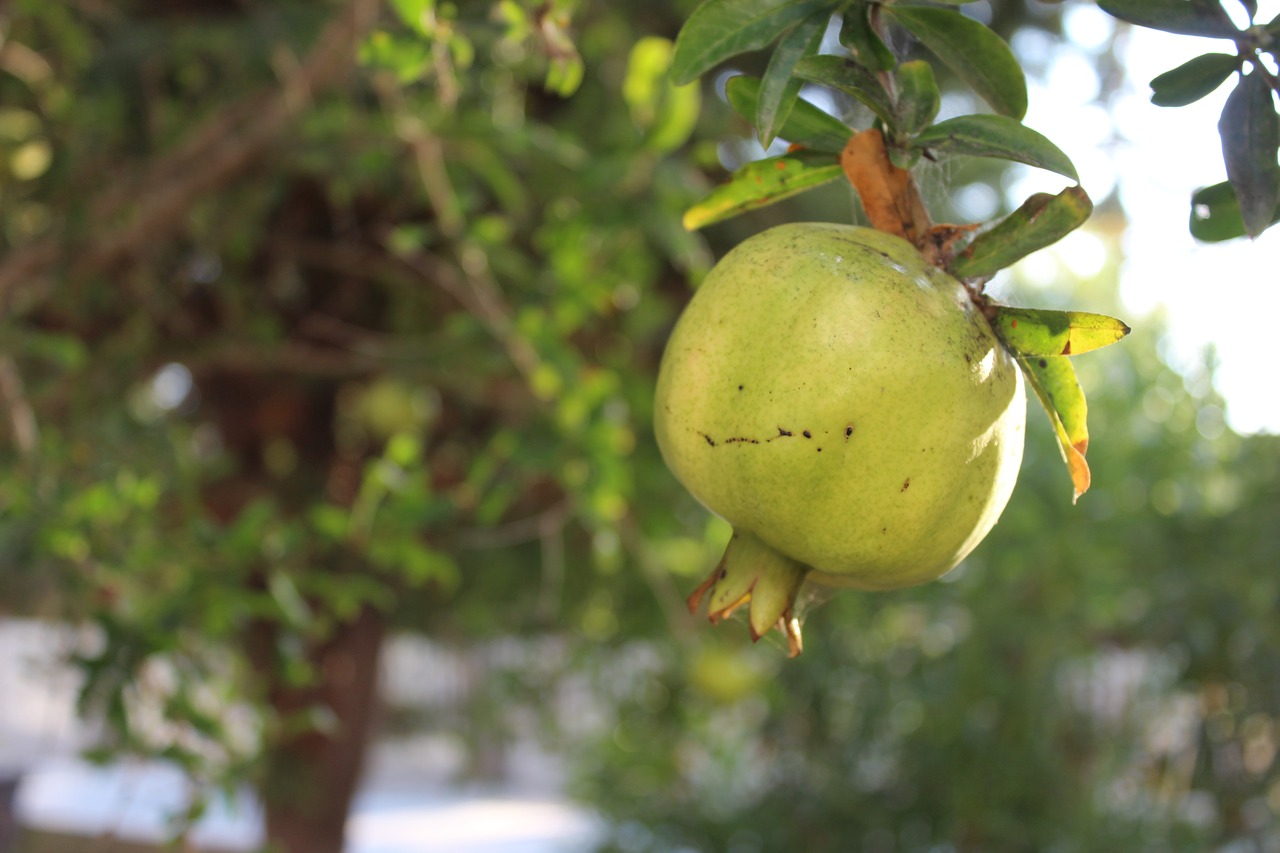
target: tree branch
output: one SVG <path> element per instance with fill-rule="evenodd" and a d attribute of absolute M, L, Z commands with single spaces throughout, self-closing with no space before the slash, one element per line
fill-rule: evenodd
<path fill-rule="evenodd" d="M 352 67 L 358 43 L 377 17 L 378 0 L 348 0 L 314 43 L 307 57 L 276 87 L 225 106 L 193 132 L 177 148 L 147 164 L 142 171 L 107 186 L 88 205 L 94 232 L 79 243 L 54 235 L 10 254 L 0 266 L 0 319 L 12 313 L 19 299 L 32 304 L 47 293 L 55 275 L 61 271 L 69 281 L 77 281 L 129 261 L 148 245 L 168 239 L 185 226 L 188 212 L 201 197 L 237 179 L 268 153 L 318 93 L 341 84 Z M 104 227 L 103 220 L 123 214 L 122 224 Z"/>

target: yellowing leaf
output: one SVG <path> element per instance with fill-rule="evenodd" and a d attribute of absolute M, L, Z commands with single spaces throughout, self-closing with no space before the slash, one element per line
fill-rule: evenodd
<path fill-rule="evenodd" d="M 1075 355 L 1118 342 L 1132 330 L 1124 323 L 1110 316 L 1086 312 L 1020 308 L 996 305 L 995 329 L 1009 349 L 1022 356 L 1055 356 Z"/>
<path fill-rule="evenodd" d="M 770 204 L 837 179 L 842 175 L 842 168 L 832 155 L 802 150 L 798 150 L 784 155 L 751 162 L 736 171 L 731 178 L 685 212 L 682 223 L 687 230 L 695 230 L 744 212 Z"/>
<path fill-rule="evenodd" d="M 1087 415 L 1087 404 L 1070 359 L 1062 356 L 1028 357 L 1018 355 L 1018 361 L 1029 383 L 1047 412 L 1056 435 L 1073 484 L 1073 502 L 1088 490 L 1091 480 L 1091 473 L 1085 458 L 1088 446 Z"/>

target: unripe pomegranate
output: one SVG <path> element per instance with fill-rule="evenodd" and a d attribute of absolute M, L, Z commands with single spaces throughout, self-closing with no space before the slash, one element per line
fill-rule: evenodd
<path fill-rule="evenodd" d="M 750 601 L 749 621 L 754 638 L 778 625 L 797 654 L 801 638 L 792 607 L 802 582 L 883 590 L 937 579 L 960 562 L 989 533 L 1010 497 L 1022 457 L 1026 403 L 1020 372 L 963 284 L 927 263 L 910 243 L 880 231 L 838 224 L 792 223 L 760 233 L 737 246 L 717 264 L 690 302 L 674 329 L 662 361 L 655 400 L 656 438 L 669 468 L 699 501 L 733 525 L 734 535 L 719 567 L 689 600 L 694 609 L 707 594 L 713 622 Z"/>

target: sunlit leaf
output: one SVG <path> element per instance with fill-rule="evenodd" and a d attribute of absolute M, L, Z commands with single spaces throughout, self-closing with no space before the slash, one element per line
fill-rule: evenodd
<path fill-rule="evenodd" d="M 685 142 L 694 129 L 701 108 L 701 91 L 697 84 L 675 85 L 669 80 L 669 70 L 674 48 L 672 41 L 655 36 L 639 39 L 630 53 L 622 90 L 634 123 L 645 132 L 645 147 L 663 154 L 673 150 Z"/>
<path fill-rule="evenodd" d="M 785 122 L 797 98 L 803 81 L 792 76 L 796 63 L 816 50 L 830 18 L 829 11 L 822 10 L 802 20 L 783 36 L 772 56 L 761 81 L 755 123 L 762 145 L 766 147 L 772 142 Z"/>
<path fill-rule="evenodd" d="M 794 105 L 785 123 L 777 135 L 790 142 L 817 151 L 836 153 L 841 151 L 851 134 L 850 129 L 841 121 L 803 100 L 798 100 Z M 726 96 L 732 108 L 749 121 L 754 123 L 761 80 L 743 75 L 731 78 L 726 85 Z"/>
<path fill-rule="evenodd" d="M 1087 415 L 1087 404 L 1070 359 L 1063 356 L 1046 356 L 1042 357 L 1018 357 L 1018 361 L 1028 382 L 1048 415 L 1073 484 L 1073 502 L 1085 493 L 1091 484 L 1091 473 L 1085 458 L 1088 446 Z"/>
<path fill-rule="evenodd" d="M 941 102 L 941 96 L 930 64 L 922 59 L 900 64 L 894 74 L 896 80 L 898 97 L 896 112 L 898 119 L 898 127 L 904 134 L 913 135 L 927 128 L 937 115 Z"/>
<path fill-rule="evenodd" d="M 1026 256 L 1057 241 L 1087 220 L 1093 209 L 1092 202 L 1080 186 L 1065 189 L 1057 195 L 1038 193 L 1030 197 L 1018 209 L 987 231 L 976 237 L 955 259 L 950 266 L 951 274 L 964 279 L 986 278 Z"/>
<path fill-rule="evenodd" d="M 1133 24 L 1178 34 L 1231 38 L 1239 32 L 1216 0 L 1099 0 L 1098 6 L 1115 17 Z"/>
<path fill-rule="evenodd" d="M 1211 93 L 1236 71 L 1240 63 L 1239 56 L 1219 53 L 1206 53 L 1152 79 L 1150 83 L 1153 91 L 1151 101 L 1158 106 L 1175 107 L 1190 104 Z"/>
<path fill-rule="evenodd" d="M 1245 228 L 1236 194 L 1230 183 L 1226 181 L 1197 190 L 1192 197 L 1189 230 L 1193 237 L 1204 242 L 1219 242 L 1245 236 Z M 1280 222 L 1280 203 L 1271 218 L 1271 225 Z"/>
<path fill-rule="evenodd" d="M 432 24 L 433 18 L 430 0 L 392 0 L 389 4 L 399 19 L 420 36 L 430 39 L 435 36 L 435 29 Z"/>
<path fill-rule="evenodd" d="M 991 29 L 955 10 L 891 5 L 884 7 L 884 13 L 911 33 L 1000 114 L 1021 120 L 1027 110 L 1027 94 L 1025 78 L 1021 66 L 1006 43 Z"/>
<path fill-rule="evenodd" d="M 999 305 L 995 307 L 994 327 L 1008 349 L 1021 356 L 1076 355 L 1118 342 L 1131 331 L 1127 325 L 1114 317 L 1088 312 L 1022 308 Z"/>
<path fill-rule="evenodd" d="M 799 150 L 785 155 L 750 162 L 736 171 L 727 182 L 717 187 L 706 197 L 686 211 L 683 218 L 684 227 L 693 230 L 775 202 L 840 178 L 842 171 L 840 164 L 829 154 L 804 150 Z"/>
<path fill-rule="evenodd" d="M 819 55 L 805 58 L 796 65 L 794 73 L 803 80 L 829 86 L 851 95 L 868 107 L 882 120 L 893 127 L 896 122 L 892 103 L 883 86 L 877 78 L 856 62 L 831 55 Z"/>
<path fill-rule="evenodd" d="M 870 25 L 868 19 L 869 5 L 864 3 L 846 10 L 843 14 L 839 40 L 856 58 L 861 65 L 871 72 L 881 72 L 890 70 L 895 67 L 897 61 L 893 52 L 883 41 Z"/>
<path fill-rule="evenodd" d="M 272 600 L 277 607 L 285 624 L 298 628 L 308 625 L 312 619 L 312 610 L 300 593 L 292 578 L 282 572 L 274 572 L 269 575 L 268 587 Z"/>
<path fill-rule="evenodd" d="M 431 46 L 429 42 L 419 39 L 398 39 L 383 31 L 378 31 L 371 35 L 361 43 L 358 49 L 358 57 L 361 64 L 392 72 L 400 83 L 413 82 L 421 78 L 431 66 Z"/>
<path fill-rule="evenodd" d="M 1255 70 L 1241 80 L 1226 101 L 1218 125 L 1228 179 L 1235 191 L 1246 232 L 1255 238 L 1270 225 L 1280 196 L 1280 168 L 1277 164 L 1277 149 L 1280 145 L 1280 118 L 1275 111 L 1271 89 L 1261 71 Z"/>
<path fill-rule="evenodd" d="M 949 155 L 958 154 L 1002 158 L 1042 168 L 1078 180 L 1076 169 L 1065 153 L 1040 133 L 1007 116 L 991 115 L 965 115 L 943 121 L 918 134 L 912 142 L 914 147 L 931 150 L 938 154 Z"/>
<path fill-rule="evenodd" d="M 549 65 L 543 88 L 565 98 L 573 95 L 581 84 L 585 71 L 585 67 L 581 57 L 575 52 L 555 57 Z"/>
<path fill-rule="evenodd" d="M 676 52 L 672 67 L 672 78 L 678 84 L 689 83 L 722 61 L 738 54 L 762 48 L 773 42 L 789 27 L 818 11 L 831 7 L 828 0 L 715 0 L 706 0 L 688 18 L 677 37 Z"/>

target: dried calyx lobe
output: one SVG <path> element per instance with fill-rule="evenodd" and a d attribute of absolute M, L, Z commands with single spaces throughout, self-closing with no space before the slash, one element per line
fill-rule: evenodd
<path fill-rule="evenodd" d="M 790 656 L 794 657 L 802 651 L 801 635 L 798 620 L 793 612 L 795 598 L 809 568 L 775 550 L 750 533 L 740 533 L 735 531 L 720 562 L 711 576 L 692 593 L 688 600 L 690 611 L 696 613 L 705 597 L 710 620 L 715 623 L 729 616 L 741 606 L 748 605 L 748 621 L 752 639 L 757 640 L 775 626 L 787 639 Z"/>

